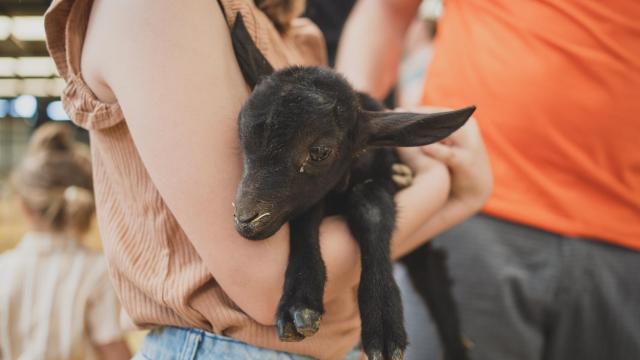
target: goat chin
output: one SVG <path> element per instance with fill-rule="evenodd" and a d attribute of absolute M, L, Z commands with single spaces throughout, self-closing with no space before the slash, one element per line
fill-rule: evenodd
<path fill-rule="evenodd" d="M 250 223 L 236 223 L 236 230 L 240 235 L 249 240 L 257 241 L 266 239 L 274 235 L 281 227 L 283 225 L 275 222 L 270 222 L 269 224 L 259 225 L 254 224 Z"/>

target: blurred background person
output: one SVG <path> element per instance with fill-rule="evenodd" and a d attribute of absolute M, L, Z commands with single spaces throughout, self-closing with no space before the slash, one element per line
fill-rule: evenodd
<path fill-rule="evenodd" d="M 327 50 L 328 66 L 334 67 L 339 40 L 345 23 L 357 0 L 306 0 L 306 7 L 304 15 L 314 22 L 322 32 Z"/>
<path fill-rule="evenodd" d="M 640 40 L 640 2 L 617 0 L 601 3 L 543 1 L 538 2 L 447 0 L 438 27 L 432 62 L 427 72 L 422 104 L 455 107 L 473 103 L 479 107 L 476 116 L 492 162 L 495 179 L 494 193 L 482 213 L 434 240 L 447 250 L 465 333 L 474 344 L 471 354 L 474 359 L 640 359 L 640 281 L 636 275 L 640 268 L 640 153 L 637 142 L 640 137 L 640 123 L 635 119 L 640 110 Z M 362 0 L 357 3 L 345 27 L 335 64 L 359 88 L 382 99 L 397 79 L 397 70 L 405 34 L 421 2 L 416 0 Z M 454 175 L 461 158 L 457 153 L 456 138 L 447 143 L 429 147 L 428 153 L 448 164 Z M 413 344 L 425 341 L 414 331 L 409 335 Z M 424 353 L 411 358 L 427 359 Z M 411 309 L 407 309 L 409 321 L 413 319 Z"/>
<path fill-rule="evenodd" d="M 90 228 L 94 212 L 93 188 L 88 147 L 74 141 L 69 127 L 65 125 L 48 123 L 34 131 L 25 157 L 12 174 L 11 182 L 24 216 L 28 219 L 30 230 L 15 248 L 0 254 L 0 349 L 0 359 L 128 359 L 130 355 L 119 324 L 120 305 L 108 279 L 106 264 L 103 256 L 84 247 L 79 240 Z"/>
<path fill-rule="evenodd" d="M 441 0 L 423 0 L 415 17 L 408 29 L 405 37 L 401 59 L 399 66 L 396 87 L 389 90 L 384 102 L 389 108 L 413 106 L 419 105 L 421 101 L 422 90 L 424 83 L 424 74 L 431 57 L 431 40 L 435 34 L 437 18 L 441 15 L 442 5 Z M 313 21 L 322 31 L 326 44 L 329 66 L 334 67 L 339 41 L 344 25 L 356 2 L 355 0 L 307 0 L 307 6 L 304 15 Z"/>

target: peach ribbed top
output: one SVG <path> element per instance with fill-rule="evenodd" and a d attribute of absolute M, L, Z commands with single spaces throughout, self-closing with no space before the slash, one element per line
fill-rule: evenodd
<path fill-rule="evenodd" d="M 237 339 L 257 346 L 302 354 L 324 359 L 339 359 L 357 343 L 359 335 L 359 318 L 354 292 L 347 292 L 327 305 L 322 328 L 315 336 L 299 343 L 283 343 L 278 340 L 274 327 L 260 325 L 244 313 L 225 293 L 205 266 L 194 248 L 158 192 L 144 166 L 129 132 L 126 119 L 118 103 L 102 103 L 92 92 L 83 80 L 79 65 L 83 41 L 92 5 L 92 0 L 55 0 L 45 15 L 48 48 L 66 85 L 62 97 L 65 109 L 75 123 L 89 131 L 91 140 L 98 219 L 112 282 L 129 317 L 140 327 L 167 325 L 198 328 Z M 308 20 L 296 19 L 286 34 L 280 35 L 265 15 L 249 0 L 221 0 L 229 25 L 239 11 L 259 48 L 276 68 L 292 64 L 318 64 L 325 60 L 324 45 L 319 31 Z M 236 121 L 236 118 L 224 118 L 217 121 Z"/>

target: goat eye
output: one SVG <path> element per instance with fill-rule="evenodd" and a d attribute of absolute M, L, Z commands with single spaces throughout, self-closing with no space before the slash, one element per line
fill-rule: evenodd
<path fill-rule="evenodd" d="M 330 155 L 331 151 L 331 149 L 325 146 L 312 146 L 309 151 L 309 156 L 312 161 L 320 161 L 324 160 Z"/>

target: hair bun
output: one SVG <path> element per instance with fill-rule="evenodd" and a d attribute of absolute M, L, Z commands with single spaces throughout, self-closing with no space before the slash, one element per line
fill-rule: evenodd
<path fill-rule="evenodd" d="M 34 131 L 31 138 L 26 156 L 12 172 L 10 180 L 14 189 L 34 218 L 49 226 L 54 230 L 77 233 L 82 233 L 89 229 L 95 209 L 93 194 L 91 163 L 88 148 L 85 144 L 75 142 L 70 126 L 58 123 L 46 123 Z"/>
<path fill-rule="evenodd" d="M 33 135 L 29 144 L 29 151 L 33 153 L 38 152 L 70 152 L 74 146 L 74 141 L 72 132 L 69 126 L 63 124 L 51 123 L 46 123 L 39 128 Z"/>
<path fill-rule="evenodd" d="M 74 229 L 77 231 L 84 232 L 89 229 L 93 215 L 95 211 L 95 206 L 93 194 L 90 190 L 76 186 L 69 186 L 63 191 L 64 207 L 64 228 L 70 229 Z"/>

